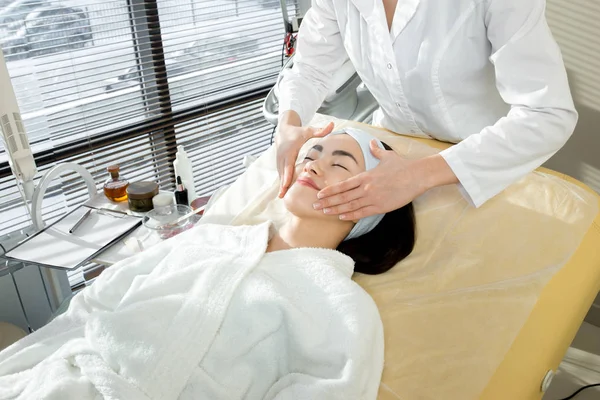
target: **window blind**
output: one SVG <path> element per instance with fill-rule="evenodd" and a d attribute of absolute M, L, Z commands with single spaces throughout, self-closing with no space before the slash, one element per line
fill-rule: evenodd
<path fill-rule="evenodd" d="M 209 195 L 219 188 L 229 184 L 243 171 L 243 159 L 245 155 L 259 155 L 269 147 L 271 140 L 270 134 L 272 129 L 264 119 L 261 112 L 263 95 L 256 99 L 215 111 L 200 118 L 184 122 L 176 125 L 177 142 L 184 145 L 192 162 L 197 196 L 204 196 Z"/>
<path fill-rule="evenodd" d="M 240 0 L 236 1 L 205 1 L 198 3 L 201 7 L 194 6 L 197 3 L 190 3 L 191 10 L 182 13 L 180 0 L 158 0 L 161 19 L 161 25 L 170 39 L 164 41 L 164 50 L 171 93 L 171 98 L 174 110 L 218 101 L 224 97 L 234 95 L 265 86 L 272 83 L 281 66 L 281 47 L 284 31 L 279 1 Z M 181 19 L 181 15 L 187 15 L 187 18 Z M 223 16 L 215 19 L 212 15 Z"/>
<path fill-rule="evenodd" d="M 144 117 L 143 97 L 140 90 L 128 97 L 127 101 L 137 106 L 137 114 L 126 115 L 121 110 L 121 100 L 104 92 L 104 84 L 136 60 L 136 51 L 131 31 L 132 24 L 126 0 L 114 0 L 104 3 L 81 2 L 86 6 L 65 6 L 39 0 L 39 6 L 19 20 L 17 15 L 12 14 L 16 22 L 5 26 L 5 37 L 0 41 L 27 132 L 33 149 L 38 152 L 88 136 L 93 136 Z"/>
<path fill-rule="evenodd" d="M 274 83 L 281 64 L 283 24 L 278 0 L 152 0 L 70 1 L 59 4 L 36 0 L 33 11 L 24 12 L 10 11 L 18 18 L 8 23 L 2 19 L 7 6 L 0 2 L 0 42 L 39 169 L 40 175 L 58 163 L 69 161 L 80 163 L 93 174 L 99 190 L 106 178 L 105 167 L 118 162 L 129 181 L 154 180 L 164 189 L 174 189 L 173 163 L 177 145 L 184 145 L 192 160 L 197 194 L 205 195 L 230 182 L 242 172 L 242 157 L 247 154 L 258 155 L 269 146 L 272 130 L 262 116 L 261 108 L 264 97 Z M 4 151 L 0 148 L 0 235 L 30 225 L 25 208 L 9 170 Z M 43 207 L 45 222 L 51 222 L 86 199 L 85 185 L 78 176 L 66 173 L 55 180 L 47 192 Z M 293 16 L 297 7 L 294 1 L 288 1 L 288 10 Z"/>

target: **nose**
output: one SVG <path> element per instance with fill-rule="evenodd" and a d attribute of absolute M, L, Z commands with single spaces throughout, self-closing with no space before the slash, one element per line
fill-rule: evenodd
<path fill-rule="evenodd" d="M 320 176 L 322 173 L 322 171 L 318 162 L 318 160 L 313 160 L 307 162 L 304 167 L 304 171 L 312 175 Z"/>

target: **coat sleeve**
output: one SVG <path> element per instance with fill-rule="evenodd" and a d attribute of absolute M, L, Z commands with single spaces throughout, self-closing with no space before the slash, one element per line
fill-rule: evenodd
<path fill-rule="evenodd" d="M 545 18 L 545 0 L 491 0 L 486 15 L 487 35 L 492 47 L 491 61 L 495 68 L 496 86 L 504 101 L 511 106 L 509 113 L 494 124 L 469 137 L 457 145 L 441 153 L 459 180 L 462 187 L 474 205 L 478 207 L 513 183 L 541 165 L 561 148 L 573 132 L 577 119 L 577 113 L 574 107 L 560 50 L 553 38 Z"/>
<path fill-rule="evenodd" d="M 309 123 L 329 92 L 334 73 L 349 59 L 344 47 L 333 5 L 331 0 L 315 0 L 303 20 L 298 35 L 297 47 L 293 69 L 285 71 L 279 90 L 279 116 L 290 110 L 296 111 L 300 116 L 302 124 L 305 125 Z"/>

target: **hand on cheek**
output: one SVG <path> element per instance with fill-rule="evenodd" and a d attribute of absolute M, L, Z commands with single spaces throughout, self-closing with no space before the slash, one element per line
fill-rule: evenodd
<path fill-rule="evenodd" d="M 362 173 L 337 184 L 326 187 L 318 193 L 319 200 L 314 205 L 314 209 L 321 210 L 326 214 L 336 215 L 343 220 L 355 221 L 368 216 L 385 213 L 403 207 L 425 191 L 413 169 L 414 161 L 401 158 L 395 152 L 384 150 L 376 146 L 375 142 L 371 142 L 371 153 L 380 160 L 379 165 L 373 169 Z"/>

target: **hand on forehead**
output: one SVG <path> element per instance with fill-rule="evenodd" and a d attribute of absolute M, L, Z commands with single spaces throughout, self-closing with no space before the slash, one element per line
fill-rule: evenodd
<path fill-rule="evenodd" d="M 370 170 L 376 167 L 379 163 L 379 159 L 372 154 L 371 145 L 378 147 L 383 150 L 385 149 L 381 141 L 369 133 L 360 129 L 349 127 L 342 130 L 335 131 L 322 138 L 310 140 L 305 146 L 303 154 L 309 151 L 315 144 L 325 140 L 327 144 L 330 140 L 333 141 L 337 138 L 342 138 L 339 142 L 345 145 L 356 147 L 354 143 L 359 146 L 357 149 L 362 156 L 365 170 Z M 302 160 L 301 156 L 298 161 Z"/>
<path fill-rule="evenodd" d="M 335 135 L 329 135 L 323 138 L 315 140 L 306 150 L 306 153 L 311 153 L 316 155 L 319 157 L 345 157 L 353 163 L 357 165 L 359 169 L 364 171 L 366 168 L 363 152 L 358 142 L 350 136 L 345 134 L 337 134 Z"/>

